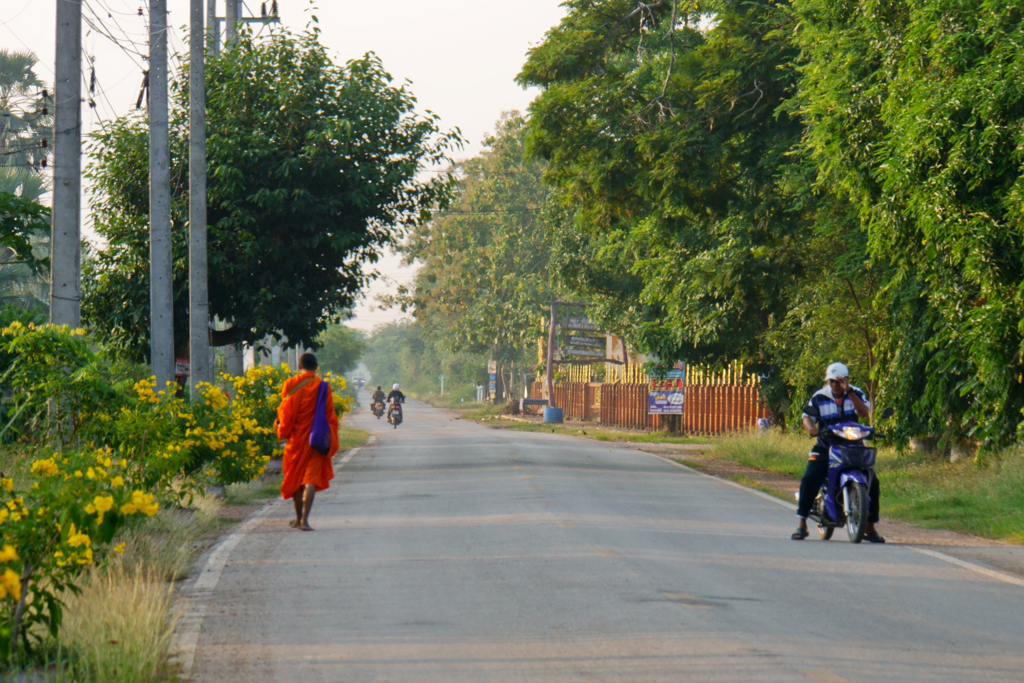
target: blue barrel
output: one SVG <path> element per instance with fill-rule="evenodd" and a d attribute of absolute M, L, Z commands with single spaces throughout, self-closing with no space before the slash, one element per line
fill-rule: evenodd
<path fill-rule="evenodd" d="M 559 424 L 563 423 L 563 409 L 554 407 L 545 407 L 543 411 L 543 422 L 546 423 Z"/>

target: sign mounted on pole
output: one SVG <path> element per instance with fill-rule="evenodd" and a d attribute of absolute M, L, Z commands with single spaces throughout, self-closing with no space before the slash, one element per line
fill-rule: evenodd
<path fill-rule="evenodd" d="M 652 378 L 650 382 L 648 408 L 648 414 L 654 414 L 663 415 L 674 414 L 683 415 L 685 392 L 685 363 L 677 362 L 673 368 L 660 378 Z"/>
<path fill-rule="evenodd" d="M 604 333 L 588 318 L 583 315 L 566 315 L 558 318 L 558 340 L 557 344 L 559 360 L 570 362 L 590 362 L 605 359 L 606 339 Z"/>

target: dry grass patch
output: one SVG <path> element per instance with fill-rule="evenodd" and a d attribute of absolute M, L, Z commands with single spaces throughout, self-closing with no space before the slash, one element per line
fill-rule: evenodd
<path fill-rule="evenodd" d="M 104 568 L 91 568 L 80 585 L 81 594 L 65 596 L 67 605 L 62 633 L 62 648 L 66 653 L 68 663 L 65 680 L 87 683 L 95 682 L 146 683 L 171 680 L 173 673 L 167 667 L 167 654 L 177 619 L 170 611 L 173 588 L 160 572 L 129 566 L 120 560 Z"/>

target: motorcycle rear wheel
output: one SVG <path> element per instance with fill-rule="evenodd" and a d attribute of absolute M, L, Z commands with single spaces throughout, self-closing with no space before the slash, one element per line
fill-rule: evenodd
<path fill-rule="evenodd" d="M 850 512 L 846 524 L 849 540 L 853 543 L 860 543 L 866 532 L 868 517 L 868 499 L 866 487 L 863 483 L 851 482 L 846 485 L 844 493 L 848 498 Z"/>
<path fill-rule="evenodd" d="M 830 540 L 834 532 L 835 527 L 827 525 L 819 524 L 818 523 L 817 528 L 818 534 L 820 539 L 825 541 Z"/>

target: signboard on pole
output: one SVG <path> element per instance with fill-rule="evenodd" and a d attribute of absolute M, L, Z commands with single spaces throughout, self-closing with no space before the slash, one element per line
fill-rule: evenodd
<path fill-rule="evenodd" d="M 582 315 L 566 315 L 558 317 L 558 360 L 569 361 L 577 360 L 583 362 L 605 359 L 606 337 L 590 319 Z"/>
<path fill-rule="evenodd" d="M 657 414 L 661 415 L 674 414 L 683 415 L 685 392 L 685 364 L 679 362 L 661 378 L 652 378 L 650 382 L 648 408 L 648 414 Z"/>

